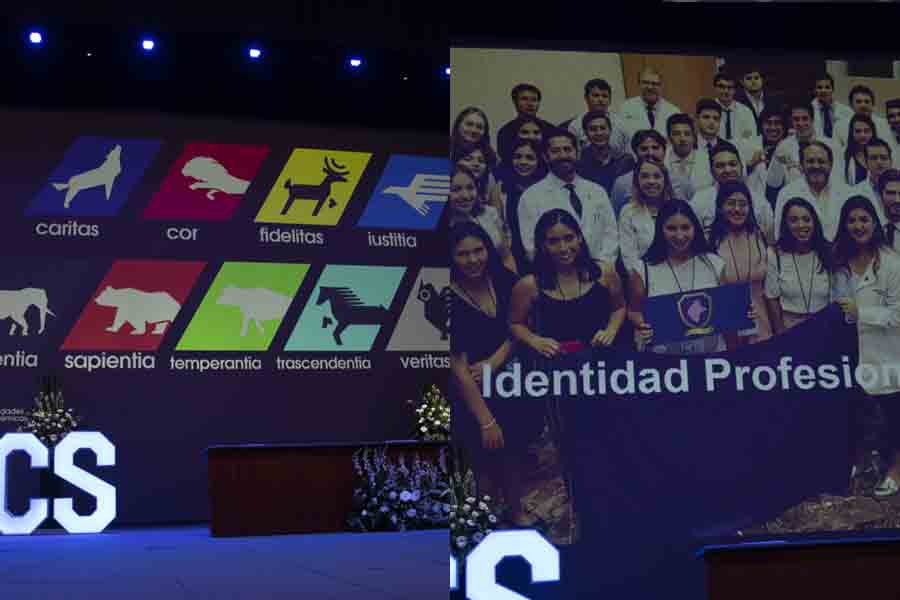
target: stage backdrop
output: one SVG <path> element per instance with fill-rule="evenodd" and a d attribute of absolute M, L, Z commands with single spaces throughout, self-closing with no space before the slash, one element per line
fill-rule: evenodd
<path fill-rule="evenodd" d="M 83 428 L 103 432 L 117 447 L 117 467 L 93 469 L 90 455 L 78 460 L 118 488 L 118 523 L 181 522 L 208 518 L 205 447 L 216 444 L 380 441 L 412 437 L 408 400 L 418 399 L 427 383 L 441 383 L 447 368 L 446 250 L 437 233 L 447 190 L 446 138 L 408 131 L 343 130 L 274 122 L 237 122 L 168 116 L 4 111 L 0 115 L 4 135 L 0 141 L 0 369 L 3 381 L 0 432 L 16 431 L 43 374 L 61 375 L 67 404 L 84 417 Z M 11 458 L 10 509 L 23 512 L 39 481 L 19 453 Z M 76 495 L 76 504 L 91 509 L 89 498 Z"/>
<path fill-rule="evenodd" d="M 784 232 L 776 230 L 749 235 L 739 262 L 727 236 L 706 255 L 683 263 L 718 273 L 707 285 L 694 285 L 694 273 L 678 274 L 669 262 L 673 284 L 665 283 L 665 263 L 621 272 L 625 282 L 651 277 L 656 301 L 665 301 L 674 321 L 653 326 L 659 336 L 665 324 L 700 330 L 727 307 L 715 285 L 742 281 L 745 303 L 738 312 L 742 319 L 752 299 L 757 316 L 753 336 L 739 344 L 720 336 L 637 351 L 632 329 L 625 327 L 611 348 L 589 348 L 593 336 L 607 326 L 610 310 L 605 300 L 585 309 L 589 292 L 546 288 L 532 306 L 527 321 L 534 335 L 518 343 L 512 360 L 483 374 L 478 386 L 506 439 L 518 440 L 503 462 L 504 475 L 522 485 L 522 494 L 512 499 L 562 551 L 562 584 L 532 585 L 508 569 L 502 583 L 529 598 L 702 596 L 702 569 L 692 552 L 705 543 L 882 530 L 897 526 L 897 496 L 883 497 L 874 491 L 890 470 L 899 441 L 891 417 L 900 368 L 893 355 L 900 346 L 900 292 L 896 253 L 884 249 L 875 301 L 839 282 L 847 272 L 804 269 L 808 277 L 819 277 L 819 305 L 811 306 L 812 283 L 791 287 L 790 253 L 774 254 L 773 241 Z M 900 80 L 858 81 L 839 73 L 843 57 L 752 55 L 743 56 L 617 53 L 607 47 L 594 53 L 482 48 L 452 48 L 451 124 L 467 106 L 483 108 L 493 135 L 512 119 L 509 93 L 523 82 L 541 89 L 537 116 L 556 126 L 585 112 L 582 84 L 593 78 L 610 84 L 612 124 L 630 135 L 650 125 L 636 77 L 642 67 L 654 67 L 662 85 L 653 89 L 693 118 L 697 101 L 704 97 L 731 100 L 712 83 L 717 66 L 732 67 L 739 82 L 745 66 L 752 64 L 771 77 L 764 98 L 771 109 L 776 97 L 812 101 L 816 80 L 829 69 L 833 73 L 836 102 L 846 105 L 848 91 L 858 84 L 871 84 L 876 134 L 889 143 L 896 165 L 900 127 L 888 127 L 885 101 L 900 97 Z M 551 172 L 544 181 L 512 178 L 502 165 L 494 172 L 506 196 L 540 214 L 561 205 L 553 193 L 567 176 L 567 155 L 543 151 Z M 659 223 L 638 220 L 645 206 L 630 200 L 618 219 L 619 242 L 641 258 L 656 235 L 662 248 L 668 248 Z M 594 171 L 575 161 L 576 187 L 598 205 L 608 204 L 609 188 L 596 174 L 609 156 L 609 136 L 598 135 L 578 153 L 593 159 Z M 450 385 L 455 403 L 454 422 L 455 442 L 469 450 L 477 472 L 499 477 L 487 451 L 472 415 Z M 795 171 L 794 193 L 767 177 L 771 163 L 761 151 L 756 166 L 769 190 L 750 187 L 757 219 L 796 195 L 805 174 Z M 778 307 L 792 294 L 805 300 L 808 319 L 789 329 L 773 326 L 782 313 L 763 300 L 763 288 Z M 881 209 L 880 200 L 861 178 L 859 187 L 833 185 L 826 209 L 835 213 L 851 195 L 866 195 Z M 715 184 L 708 173 L 683 200 L 697 213 L 716 200 Z M 780 140 L 760 139 L 753 126 L 737 131 L 735 145 L 780 155 Z M 564 347 L 587 348 L 547 360 L 525 343 L 552 337 Z M 486 352 L 459 318 L 450 333 L 460 352 Z M 845 151 L 850 108 L 834 124 L 835 162 L 856 155 Z M 860 304 L 860 324 L 846 317 L 836 302 L 851 299 Z M 520 286 L 518 299 L 498 307 L 528 304 L 528 286 Z M 708 169 L 708 159 L 694 148 L 686 159 Z M 630 306 L 651 322 L 647 302 Z M 632 196 L 631 171 L 623 168 L 614 175 L 625 177 Z M 664 163 L 674 178 L 671 142 Z M 870 272 L 859 285 L 862 290 L 877 280 Z M 491 492 L 511 494 L 512 484 L 504 489 L 495 482 Z M 582 205 L 565 211 L 579 222 Z M 839 180 L 858 175 L 842 170 L 831 176 Z M 601 228 L 585 216 L 582 230 Z M 666 138 L 665 123 L 657 117 L 655 127 Z M 517 208 L 511 204 L 501 207 L 508 219 Z M 782 134 L 793 134 L 789 115 Z M 534 421 L 547 423 L 543 437 Z M 597 324 L 579 325 L 596 316 Z"/>

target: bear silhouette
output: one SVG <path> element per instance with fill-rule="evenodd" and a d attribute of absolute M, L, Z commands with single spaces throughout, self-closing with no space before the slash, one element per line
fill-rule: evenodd
<path fill-rule="evenodd" d="M 241 288 L 234 286 L 226 286 L 217 301 L 218 305 L 239 306 L 242 315 L 241 338 L 246 336 L 250 321 L 254 323 L 260 335 L 264 334 L 262 322 L 281 319 L 287 311 L 291 301 L 290 297 L 265 288 Z"/>
<path fill-rule="evenodd" d="M 116 308 L 113 324 L 104 330 L 116 334 L 126 323 L 132 327 L 131 335 L 142 335 L 147 333 L 147 324 L 155 324 L 154 329 L 150 333 L 156 335 L 162 335 L 166 328 L 175 318 L 181 306 L 169 293 L 164 291 L 148 292 L 131 288 L 114 288 L 108 285 L 98 296 L 95 300 L 97 305 Z"/>

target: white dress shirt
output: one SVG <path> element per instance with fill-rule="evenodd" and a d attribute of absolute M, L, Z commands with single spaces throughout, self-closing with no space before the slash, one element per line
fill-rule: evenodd
<path fill-rule="evenodd" d="M 619 216 L 619 235 L 621 256 L 625 268 L 629 270 L 638 270 L 644 254 L 652 243 L 655 233 L 656 218 L 645 206 L 629 201 L 623 208 Z"/>
<path fill-rule="evenodd" d="M 647 105 L 641 96 L 626 99 L 619 112 L 623 125 L 630 140 L 638 130 L 651 129 L 647 113 Z M 654 129 L 667 138 L 666 124 L 669 117 L 682 112 L 679 107 L 660 97 L 653 109 L 655 120 Z"/>
<path fill-rule="evenodd" d="M 862 276 L 850 278 L 855 288 L 856 303 L 858 308 L 859 360 L 860 365 L 871 365 L 881 376 L 882 366 L 900 364 L 900 256 L 889 250 L 884 250 L 880 253 L 880 262 L 877 272 L 873 269 L 874 260 Z M 894 376 L 889 378 L 881 377 L 864 377 L 858 382 L 868 395 L 892 394 L 900 391 L 900 386 L 894 369 Z"/>
<path fill-rule="evenodd" d="M 758 121 L 759 117 L 765 108 L 765 92 L 761 91 L 758 99 L 757 99 L 747 92 L 743 97 L 745 102 L 749 104 L 748 108 L 751 108 L 751 112 L 755 113 L 753 118 Z M 742 100 L 736 100 L 739 102 Z M 755 129 L 754 133 L 756 133 Z"/>
<path fill-rule="evenodd" d="M 853 110 L 847 105 L 832 100 L 831 108 L 832 126 L 832 139 L 844 147 L 846 147 L 846 140 L 840 142 L 840 132 L 846 129 L 850 119 L 854 114 Z M 815 134 L 817 138 L 825 138 L 824 127 L 824 106 L 817 98 L 812 100 L 812 104 L 814 112 L 814 123 Z"/>
<path fill-rule="evenodd" d="M 739 102 L 733 101 L 729 107 L 725 107 L 718 99 L 717 101 L 723 110 L 721 117 L 719 133 L 719 137 L 727 140 L 732 143 L 737 140 L 746 140 L 757 137 L 757 131 L 756 120 L 751 109 Z M 727 127 L 726 120 L 730 115 L 732 128 L 732 138 L 726 138 Z"/>
<path fill-rule="evenodd" d="M 631 138 L 627 133 L 621 122 L 621 118 L 616 114 L 611 111 L 608 114 L 612 127 L 610 134 L 609 143 L 610 147 L 620 153 L 632 154 L 630 143 Z M 590 143 L 586 133 L 583 128 L 582 123 L 583 119 L 587 112 L 583 112 L 572 119 L 568 126 L 568 130 L 575 136 L 579 143 L 580 152 L 584 150 Z"/>
<path fill-rule="evenodd" d="M 676 198 L 688 201 L 696 191 L 714 184 L 707 151 L 705 147 L 701 149 L 693 149 L 686 157 L 682 158 L 675 153 L 674 148 L 670 145 L 666 150 L 664 164 L 669 172 Z"/>
<path fill-rule="evenodd" d="M 690 202 L 691 206 L 704 229 L 704 233 L 708 239 L 712 224 L 716 216 L 716 197 L 720 186 L 716 184 L 697 192 Z M 776 229 L 773 229 L 773 214 L 771 206 L 765 197 L 751 190 L 751 202 L 756 220 L 764 236 L 769 243 L 774 242 Z"/>
<path fill-rule="evenodd" d="M 535 251 L 535 226 L 542 215 L 549 210 L 559 208 L 567 211 L 579 222 L 593 259 L 614 263 L 619 253 L 618 228 L 608 196 L 602 187 L 588 180 L 576 175 L 573 181 L 575 191 L 582 203 L 582 216 L 579 218 L 570 201 L 570 191 L 565 187 L 566 183 L 550 171 L 547 176 L 527 189 L 521 196 L 518 209 L 520 229 L 523 247 L 529 259 L 533 259 Z"/>
<path fill-rule="evenodd" d="M 832 180 L 818 197 L 810 188 L 805 178 L 801 178 L 786 186 L 779 192 L 776 204 L 774 217 L 774 229 L 776 237 L 781 231 L 781 218 L 784 206 L 789 199 L 796 197 L 804 198 L 813 206 L 822 225 L 824 236 L 829 241 L 833 241 L 836 235 L 842 206 L 851 195 L 851 189 L 843 183 Z"/>
<path fill-rule="evenodd" d="M 821 262 L 817 253 L 813 251 L 802 254 L 783 252 L 772 246 L 768 247 L 766 278 L 764 288 L 765 298 L 778 299 L 783 311 L 804 315 L 817 313 L 839 297 L 843 295 L 838 284 L 840 277 L 836 277 L 826 269 L 821 269 Z"/>
<path fill-rule="evenodd" d="M 770 187 L 779 188 L 790 184 L 799 179 L 805 179 L 800 167 L 799 142 L 796 135 L 792 134 L 781 141 L 776 148 L 768 168 L 767 183 Z M 833 163 L 829 180 L 831 184 L 845 185 L 844 178 L 844 169 L 843 150 L 840 145 L 831 139 L 817 136 L 813 139 L 823 143 L 831 148 L 833 156 Z M 778 157 L 786 157 L 788 161 L 787 166 L 780 161 Z"/>

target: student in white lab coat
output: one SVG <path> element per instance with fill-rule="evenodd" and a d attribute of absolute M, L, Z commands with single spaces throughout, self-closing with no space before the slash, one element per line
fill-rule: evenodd
<path fill-rule="evenodd" d="M 857 323 L 859 339 L 859 357 L 858 382 L 868 396 L 877 396 L 887 418 L 888 434 L 892 448 L 888 458 L 892 463 L 885 477 L 874 490 L 875 496 L 891 496 L 900 491 L 900 393 L 900 378 L 895 367 L 900 361 L 900 257 L 886 246 L 882 225 L 871 201 L 863 196 L 852 196 L 842 207 L 834 250 L 836 266 L 848 275 L 855 294 L 853 298 L 838 299 L 838 302 L 848 319 Z"/>

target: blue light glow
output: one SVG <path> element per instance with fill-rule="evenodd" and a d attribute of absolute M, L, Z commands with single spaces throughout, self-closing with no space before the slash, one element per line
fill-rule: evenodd
<path fill-rule="evenodd" d="M 155 44 L 154 40 L 148 38 L 142 40 L 142 48 L 146 51 L 151 51 L 155 48 Z"/>
<path fill-rule="evenodd" d="M 349 65 L 353 68 L 359 68 L 362 64 L 362 59 L 357 57 L 354 57 L 349 59 Z"/>
<path fill-rule="evenodd" d="M 250 58 L 252 59 L 256 59 L 260 58 L 261 54 L 261 50 L 257 48 L 250 48 L 248 53 Z"/>
<path fill-rule="evenodd" d="M 42 34 L 36 31 L 32 31 L 29 35 L 29 40 L 31 44 L 35 45 L 39 45 L 43 42 Z"/>

